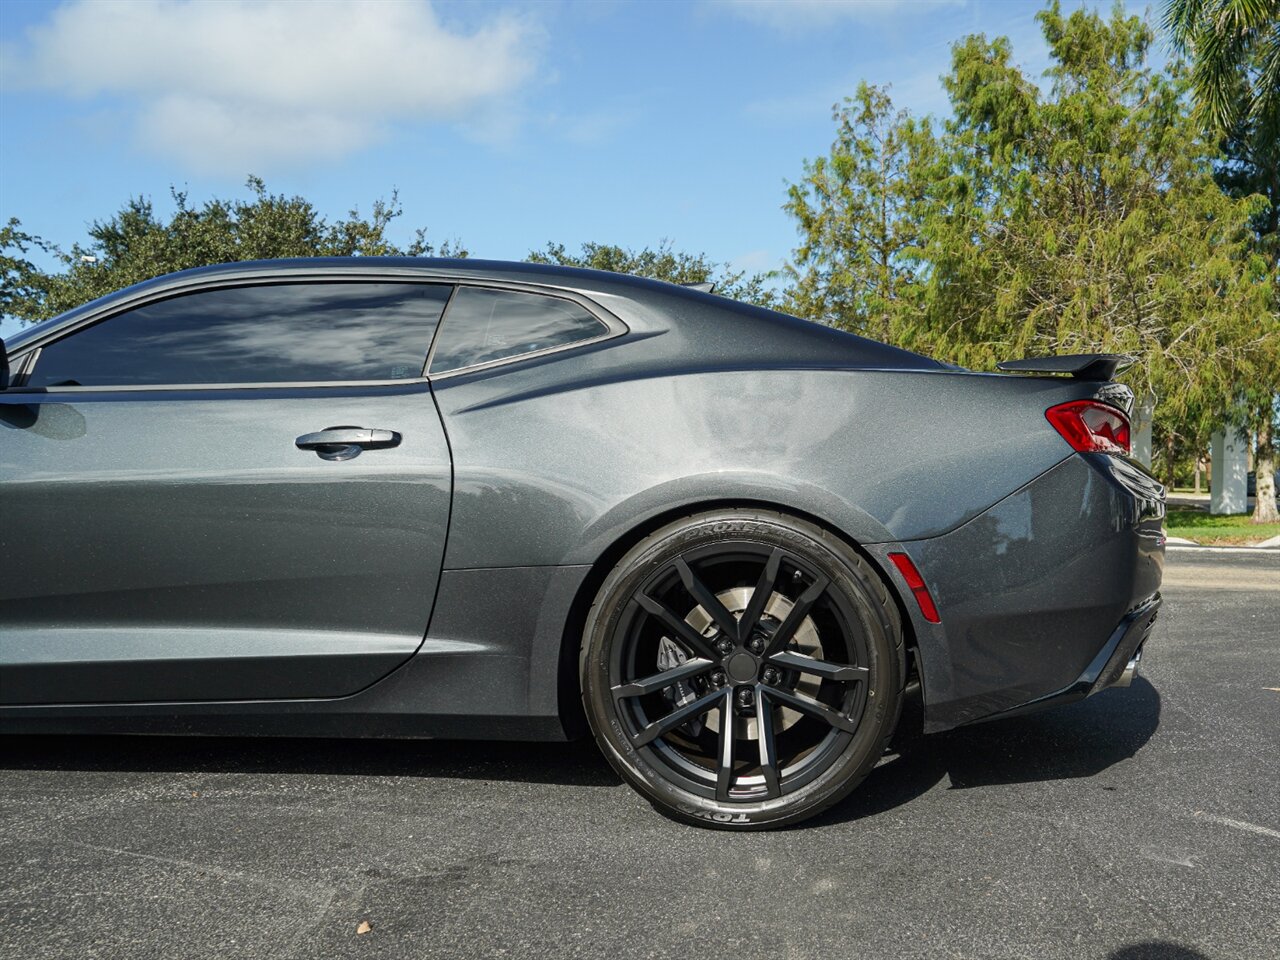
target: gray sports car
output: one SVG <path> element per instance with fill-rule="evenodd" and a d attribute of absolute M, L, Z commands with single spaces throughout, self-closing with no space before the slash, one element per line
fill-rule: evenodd
<path fill-rule="evenodd" d="M 1082 697 L 1130 677 L 1160 605 L 1165 490 L 1129 455 L 1129 389 L 1111 381 L 1120 358 L 1094 355 L 1011 362 L 1006 373 L 974 373 L 813 323 L 675 285 L 600 272 L 491 261 L 360 259 L 255 262 L 189 271 L 142 283 L 20 332 L 7 346 L 0 384 L 0 730 L 557 739 L 593 732 L 609 763 L 659 809 L 683 821 L 755 829 L 800 821 L 846 796 L 885 751 L 907 695 L 919 690 L 926 733 Z"/>

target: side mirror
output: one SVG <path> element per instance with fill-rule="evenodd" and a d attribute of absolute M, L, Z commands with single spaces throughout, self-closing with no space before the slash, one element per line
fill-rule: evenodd
<path fill-rule="evenodd" d="M 3 339 L 0 337 L 0 391 L 8 389 L 10 378 L 9 364 L 6 350 Z"/>

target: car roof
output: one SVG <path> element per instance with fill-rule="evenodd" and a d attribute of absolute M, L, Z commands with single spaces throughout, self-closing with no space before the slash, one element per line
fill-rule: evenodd
<path fill-rule="evenodd" d="M 443 258 L 392 256 L 362 257 L 319 257 L 240 261 L 183 270 L 142 282 L 125 289 L 132 292 L 194 280 L 247 279 L 266 274 L 276 275 L 294 273 L 309 275 L 326 272 L 363 274 L 385 272 L 390 276 L 408 274 L 426 278 L 434 277 L 447 278 L 469 277 L 483 280 L 538 284 L 604 292 L 631 291 L 638 295 L 648 292 L 686 290 L 690 293 L 699 292 L 672 283 L 615 272 L 550 264 L 465 258 Z"/>

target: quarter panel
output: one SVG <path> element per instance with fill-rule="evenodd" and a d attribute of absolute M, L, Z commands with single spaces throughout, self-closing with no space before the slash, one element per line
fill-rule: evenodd
<path fill-rule="evenodd" d="M 777 503 L 819 517 L 861 543 L 916 539 L 951 530 L 1066 457 L 1070 451 L 1044 420 L 1043 409 L 1074 388 L 1060 383 L 942 373 L 865 370 L 776 370 L 739 367 L 660 371 L 651 341 L 637 340 L 577 356 L 565 356 L 437 383 L 435 389 L 455 459 L 454 531 L 445 563 L 448 568 L 589 563 L 622 534 L 656 514 L 685 504 L 736 497 Z M 970 439 L 974 424 L 981 424 L 982 443 Z"/>

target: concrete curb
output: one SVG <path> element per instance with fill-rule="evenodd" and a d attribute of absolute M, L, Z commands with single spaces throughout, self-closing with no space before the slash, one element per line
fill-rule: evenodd
<path fill-rule="evenodd" d="M 1205 545 L 1193 540 L 1183 538 L 1166 536 L 1166 549 L 1181 550 L 1226 551 L 1280 552 L 1280 534 L 1257 544 L 1249 545 Z"/>
<path fill-rule="evenodd" d="M 1253 546 L 1216 546 L 1192 544 L 1194 545 L 1174 544 L 1167 544 L 1167 550 L 1171 552 L 1200 552 L 1225 554 L 1232 553 L 1248 553 L 1280 556 L 1280 548 Z"/>

